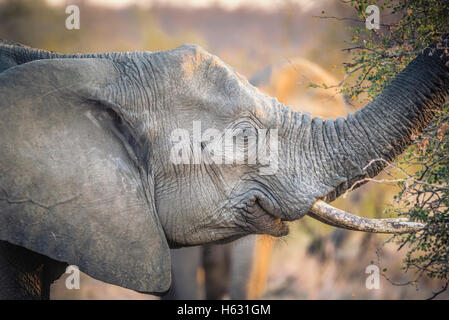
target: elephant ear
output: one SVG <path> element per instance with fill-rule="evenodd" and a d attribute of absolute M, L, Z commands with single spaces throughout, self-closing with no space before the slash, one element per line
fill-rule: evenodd
<path fill-rule="evenodd" d="M 114 102 L 102 96 L 105 87 L 111 88 L 122 76 L 113 61 L 102 59 L 57 59 L 35 61 L 12 68 L 0 73 L 0 239 L 22 246 L 60 261 L 79 266 L 81 270 L 99 280 L 143 292 L 160 293 L 167 291 L 170 285 L 170 263 L 169 248 L 155 208 L 153 182 L 150 165 L 139 164 L 130 134 L 123 125 L 123 120 L 114 110 Z"/>

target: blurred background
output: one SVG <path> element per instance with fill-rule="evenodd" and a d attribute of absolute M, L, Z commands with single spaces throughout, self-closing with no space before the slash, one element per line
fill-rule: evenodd
<path fill-rule="evenodd" d="M 84 0 L 0 0 L 0 38 L 19 42 L 30 46 L 63 53 L 77 53 L 142 50 L 147 51 L 169 50 L 185 43 L 196 43 L 219 57 L 249 79 L 262 90 L 297 109 L 325 117 L 344 115 L 360 107 L 360 103 L 338 95 L 337 90 L 314 88 L 311 83 L 337 85 L 344 75 L 341 65 L 348 58 L 342 49 L 348 47 L 351 37 L 347 28 L 353 22 L 349 20 L 323 19 L 323 15 L 337 17 L 355 17 L 355 11 L 341 0 L 298 0 L 164 0 Z M 402 270 L 403 253 L 394 243 L 382 244 L 390 237 L 334 229 L 307 217 L 291 225 L 291 235 L 275 242 L 269 261 L 264 288 L 260 299 L 419 299 L 428 297 L 440 287 L 438 282 L 421 281 L 418 287 L 413 285 L 402 285 L 414 277 Z M 365 217 L 379 217 L 398 191 L 394 185 L 370 183 L 334 202 L 335 206 Z M 52 299 L 159 299 L 154 297 L 103 283 L 82 274 L 80 290 L 68 290 L 65 286 L 66 274 L 52 286 Z M 80 7 L 80 30 L 67 30 L 65 7 L 74 3 Z M 368 276 L 365 271 L 370 264 L 378 265 L 382 273 L 379 289 L 370 290 L 364 285 Z M 204 284 L 204 272 L 199 269 L 195 281 Z M 446 293 L 440 299 L 449 298 Z"/>

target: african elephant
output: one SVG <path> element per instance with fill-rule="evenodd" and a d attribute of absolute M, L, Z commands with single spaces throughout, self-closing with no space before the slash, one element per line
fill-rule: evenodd
<path fill-rule="evenodd" d="M 385 161 L 392 161 L 411 141 L 411 137 L 426 126 L 447 97 L 449 86 L 449 59 L 443 50 L 435 46 L 428 48 L 414 60 L 368 105 L 345 118 L 323 120 L 300 112 L 295 112 L 261 92 L 217 57 L 194 45 L 185 45 L 170 51 L 113 53 L 104 55 L 64 56 L 42 51 L 37 54 L 56 58 L 26 62 L 26 56 L 13 58 L 24 49 L 16 46 L 4 65 L 22 64 L 0 72 L 0 238 L 3 242 L 0 276 L 1 298 L 43 298 L 62 264 L 73 264 L 96 279 L 142 292 L 161 294 L 170 288 L 170 248 L 232 241 L 250 234 L 266 234 L 278 237 L 288 234 L 288 223 L 308 215 L 332 226 L 368 232 L 400 233 L 420 230 L 424 225 L 399 219 L 365 219 L 332 207 L 328 204 L 358 181 L 378 174 L 386 165 Z M 185 142 L 198 123 L 219 133 L 214 139 Z M 243 162 L 235 161 L 228 149 L 220 153 L 222 137 L 231 132 L 233 151 L 248 151 Z M 253 136 L 260 142 L 259 152 L 266 154 L 253 163 Z M 38 254 L 30 264 L 30 250 Z"/>
<path fill-rule="evenodd" d="M 244 241 L 218 245 L 195 246 L 184 248 L 172 249 L 170 254 L 172 259 L 172 287 L 162 298 L 166 299 L 196 299 L 201 298 L 218 299 L 228 295 L 234 299 L 251 299 L 258 298 L 263 293 L 271 249 L 274 239 L 268 236 L 250 236 Z M 111 59 L 115 59 L 116 54 L 68 55 L 61 55 L 41 50 L 36 50 L 15 42 L 2 40 L 0 44 L 0 72 L 14 66 L 35 60 L 72 57 L 73 58 L 99 57 Z M 197 274 L 200 269 L 205 270 L 205 282 L 203 288 L 198 284 Z"/>
<path fill-rule="evenodd" d="M 220 245 L 209 245 L 171 250 L 173 279 L 171 289 L 164 299 L 196 299 L 204 297 L 208 299 L 216 299 L 226 296 L 232 299 L 255 299 L 260 298 L 264 291 L 274 239 L 266 236 L 249 236 L 243 241 Z M 297 111 L 309 112 L 314 116 L 329 118 L 344 116 L 354 110 L 335 88 L 324 89 L 310 87 L 309 83 L 333 85 L 338 82 L 335 78 L 318 65 L 304 58 L 296 57 L 285 62 L 271 64 L 255 74 L 249 79 L 250 83 L 258 88 L 263 92 L 276 97 L 281 103 L 292 106 L 292 110 Z M 204 283 L 198 283 L 197 273 L 200 269 L 205 272 Z"/>

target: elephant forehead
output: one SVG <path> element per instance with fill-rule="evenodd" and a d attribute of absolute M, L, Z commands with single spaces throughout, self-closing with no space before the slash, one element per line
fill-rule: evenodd
<path fill-rule="evenodd" d="M 151 56 L 152 61 L 163 70 L 170 74 L 170 79 L 178 86 L 186 86 L 193 90 L 211 95 L 213 90 L 222 92 L 228 95 L 243 88 L 243 84 L 248 82 L 241 76 L 230 66 L 225 63 L 218 57 L 208 52 L 197 45 L 184 45 L 180 47 L 169 51 L 157 53 Z"/>
<path fill-rule="evenodd" d="M 212 70 L 215 68 L 221 68 L 225 69 L 230 68 L 223 61 L 216 56 L 208 52 L 199 46 L 195 45 L 187 44 L 188 45 L 183 45 L 177 48 L 163 53 L 168 55 L 179 61 L 182 70 L 186 76 L 193 75 L 199 71 L 207 71 L 207 69 Z"/>

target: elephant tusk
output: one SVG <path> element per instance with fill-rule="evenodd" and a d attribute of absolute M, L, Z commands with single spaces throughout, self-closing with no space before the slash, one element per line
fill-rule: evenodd
<path fill-rule="evenodd" d="M 407 221 L 407 219 L 405 218 L 370 219 L 356 216 L 339 209 L 335 208 L 321 200 L 317 200 L 313 205 L 308 215 L 322 222 L 333 226 L 351 230 L 378 233 L 397 234 L 415 232 L 422 229 L 426 226 L 420 223 Z"/>

